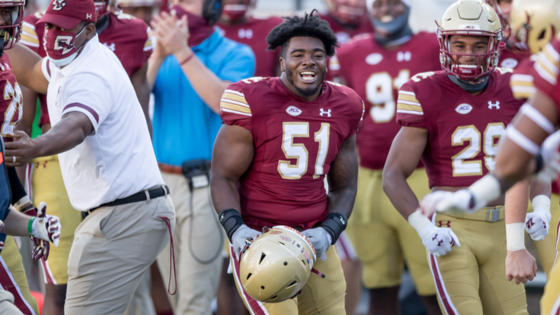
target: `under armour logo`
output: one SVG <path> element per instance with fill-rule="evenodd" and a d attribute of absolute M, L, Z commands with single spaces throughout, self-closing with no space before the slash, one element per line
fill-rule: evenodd
<path fill-rule="evenodd" d="M 58 11 L 62 9 L 66 4 L 65 0 L 54 0 L 53 3 L 53 10 L 57 10 Z"/>
<path fill-rule="evenodd" d="M 322 116 L 323 117 L 326 113 L 327 117 L 331 117 L 331 109 L 328 109 L 328 111 L 325 111 L 322 107 L 320 110 L 320 116 Z"/>
<path fill-rule="evenodd" d="M 238 37 L 242 39 L 244 38 L 251 39 L 253 37 L 253 33 L 252 29 L 240 29 L 238 32 Z"/>
<path fill-rule="evenodd" d="M 438 221 L 438 226 L 441 227 L 445 226 L 449 228 L 450 228 L 450 221 L 446 221 L 444 224 L 444 221 Z"/>
<path fill-rule="evenodd" d="M 432 237 L 432 241 L 435 241 L 437 238 L 438 234 L 435 234 L 433 238 Z"/>
<path fill-rule="evenodd" d="M 113 52 L 115 52 L 115 44 L 113 43 L 109 44 L 105 43 L 103 43 L 103 45 Z"/>
<path fill-rule="evenodd" d="M 500 102 L 498 101 L 497 100 L 495 104 L 491 104 L 493 103 L 490 101 L 488 103 L 488 108 L 491 109 L 500 109 Z"/>
<path fill-rule="evenodd" d="M 92 19 L 92 14 L 86 14 L 86 19 Z"/>

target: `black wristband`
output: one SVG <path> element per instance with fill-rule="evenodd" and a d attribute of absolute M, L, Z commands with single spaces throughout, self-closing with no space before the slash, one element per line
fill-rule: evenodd
<path fill-rule="evenodd" d="M 536 157 L 536 168 L 534 174 L 536 174 L 540 172 L 543 168 L 544 164 L 543 158 L 541 153 L 539 151 L 539 153 Z"/>
<path fill-rule="evenodd" d="M 329 213 L 327 217 L 320 227 L 324 228 L 332 237 L 332 241 L 331 245 L 334 245 L 338 239 L 340 235 L 345 229 L 347 225 L 347 220 L 343 214 L 337 213 Z"/>
<path fill-rule="evenodd" d="M 219 220 L 224 229 L 231 243 L 232 241 L 232 237 L 235 232 L 240 226 L 245 225 L 241 215 L 238 210 L 232 209 L 226 209 L 219 212 Z"/>

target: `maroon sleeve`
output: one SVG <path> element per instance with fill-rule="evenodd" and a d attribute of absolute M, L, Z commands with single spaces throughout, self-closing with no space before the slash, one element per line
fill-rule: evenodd
<path fill-rule="evenodd" d="M 223 124 L 240 126 L 250 131 L 251 131 L 251 121 L 252 117 L 251 108 L 246 100 L 243 87 L 244 84 L 241 80 L 240 82 L 229 85 L 227 89 L 225 90 L 220 103 L 220 116 L 222 119 Z"/>
<path fill-rule="evenodd" d="M 414 127 L 421 128 L 426 128 L 424 121 L 424 112 L 422 107 L 416 96 L 412 81 L 410 81 L 405 84 L 401 86 L 398 96 L 397 109 L 397 122 L 402 126 Z"/>
<path fill-rule="evenodd" d="M 554 42 L 547 44 L 543 50 L 539 54 L 534 66 L 532 73 L 534 80 L 534 84 L 536 88 L 554 100 L 555 103 L 560 106 L 560 88 L 557 87 L 558 83 L 557 81 L 559 68 L 560 56 L 560 40 L 555 40 Z"/>

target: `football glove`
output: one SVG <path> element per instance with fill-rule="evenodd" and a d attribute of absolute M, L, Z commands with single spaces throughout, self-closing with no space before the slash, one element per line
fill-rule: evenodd
<path fill-rule="evenodd" d="M 302 232 L 302 234 L 306 236 L 312 244 L 316 252 L 316 256 L 320 258 L 324 261 L 327 259 L 326 252 L 331 245 L 332 238 L 328 232 L 322 227 L 317 228 L 309 229 Z"/>
<path fill-rule="evenodd" d="M 46 214 L 46 204 L 42 201 L 37 208 L 37 215 L 32 222 L 32 226 L 31 237 L 48 242 L 52 242 L 56 248 L 58 246 L 59 240 L 61 233 L 61 225 L 58 217 Z M 45 251 L 37 251 L 39 252 L 48 254 L 48 249 Z"/>
<path fill-rule="evenodd" d="M 451 251 L 453 246 L 461 246 L 457 237 L 453 231 L 449 228 L 436 227 L 430 220 L 419 211 L 417 211 L 408 217 L 408 221 L 417 231 L 423 244 L 430 253 L 436 257 L 442 256 Z"/>
<path fill-rule="evenodd" d="M 231 239 L 234 252 L 238 261 L 243 250 L 251 244 L 251 242 L 258 238 L 262 233 L 253 229 L 249 228 L 247 225 L 243 224 L 234 232 Z"/>
<path fill-rule="evenodd" d="M 470 214 L 474 213 L 477 209 L 471 207 L 472 201 L 472 193 L 466 189 L 464 189 L 454 192 L 438 191 L 425 195 L 420 204 L 420 212 L 429 218 L 434 212 L 441 212 L 449 210 Z"/>
<path fill-rule="evenodd" d="M 548 235 L 549 231 L 549 224 L 551 217 L 551 213 L 540 209 L 536 209 L 531 213 L 527 213 L 525 223 L 525 230 L 531 237 L 535 241 L 539 241 L 544 239 Z"/>

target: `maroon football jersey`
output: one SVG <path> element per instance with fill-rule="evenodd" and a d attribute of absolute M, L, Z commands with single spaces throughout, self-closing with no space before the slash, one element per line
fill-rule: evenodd
<path fill-rule="evenodd" d="M 529 51 L 525 53 L 516 53 L 509 50 L 502 46 L 500 50 L 499 67 L 505 68 L 509 68 L 513 69 L 517 67 L 523 60 L 528 59 L 531 55 Z"/>
<path fill-rule="evenodd" d="M 352 89 L 333 83 L 323 83 L 321 95 L 314 101 L 308 102 L 296 96 L 285 87 L 279 78 L 257 78 L 240 81 L 229 86 L 222 97 L 220 108 L 220 115 L 224 124 L 240 126 L 250 131 L 254 140 L 255 153 L 252 164 L 240 180 L 239 189 L 242 216 L 249 226 L 260 230 L 263 226 L 285 225 L 307 229 L 327 216 L 327 196 L 324 185 L 324 178 L 344 141 L 358 131 L 363 115 L 363 102 Z"/>
<path fill-rule="evenodd" d="M 374 40 L 374 34 L 369 34 L 356 37 L 338 50 L 336 58 L 340 66 L 338 73 L 345 81 L 349 87 L 355 90 L 365 103 L 366 109 L 363 125 L 357 135 L 357 143 L 361 166 L 372 169 L 383 169 L 392 142 L 401 127 L 396 121 L 396 102 L 400 86 L 405 83 L 415 74 L 430 71 L 436 71 L 441 69 L 439 58 L 439 46 L 436 34 L 423 32 L 415 35 L 407 42 L 396 49 L 386 50 Z"/>
<path fill-rule="evenodd" d="M 443 71 L 422 73 L 415 76 L 400 88 L 397 109 L 397 122 L 403 126 L 428 129 L 429 137 L 422 158 L 428 174 L 430 187 L 437 186 L 467 187 L 493 169 L 495 165 L 494 157 L 497 152 L 499 142 L 507 126 L 525 101 L 515 99 L 509 86 L 510 78 L 514 70 L 507 68 L 497 68 L 490 76 L 487 88 L 479 95 L 472 95 L 454 84 Z"/>
<path fill-rule="evenodd" d="M 372 24 L 367 15 L 364 15 L 361 23 L 355 28 L 349 28 L 344 25 L 340 24 L 337 20 L 330 16 L 331 15 L 325 14 L 327 15 L 320 15 L 321 18 L 325 20 L 329 23 L 331 28 L 335 34 L 337 38 L 339 44 L 343 44 L 347 42 L 355 36 L 363 34 L 373 33 L 374 29 Z"/>
<path fill-rule="evenodd" d="M 273 28 L 282 23 L 282 19 L 278 17 L 271 17 L 264 19 L 249 17 L 245 23 L 233 25 L 226 25 L 219 23 L 216 25 L 223 31 L 223 35 L 228 38 L 237 42 L 248 45 L 254 52 L 256 59 L 256 63 L 255 76 L 264 77 L 271 77 L 276 75 L 276 70 L 279 63 L 280 50 L 279 48 L 274 51 L 267 51 L 268 44 L 266 42 L 266 38 Z"/>
<path fill-rule="evenodd" d="M 9 142 L 13 139 L 5 136 L 8 134 L 13 133 L 15 127 L 22 117 L 22 109 L 23 103 L 22 92 L 12 71 L 11 65 L 7 54 L 4 53 L 0 58 L 0 87 L 3 91 L 3 97 L 0 101 L 1 133 L 5 142 Z"/>
<path fill-rule="evenodd" d="M 154 47 L 154 43 L 151 30 L 144 21 L 127 14 L 117 12 L 108 14 L 109 20 L 107 26 L 99 36 L 99 41 L 115 53 L 129 76 L 141 69 L 153 51 Z M 42 57 L 46 57 L 46 52 L 43 44 L 44 34 L 44 23 L 34 25 L 44 14 L 44 12 L 39 12 L 32 15 L 26 16 L 23 23 L 23 32 L 21 43 L 33 50 Z M 50 123 L 45 95 L 40 96 L 41 111 L 40 126 L 46 123 Z"/>

